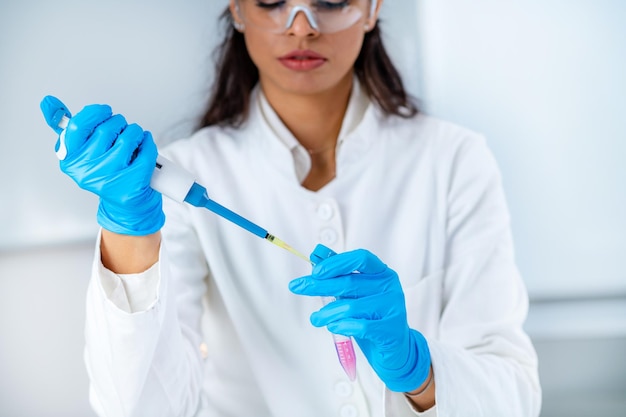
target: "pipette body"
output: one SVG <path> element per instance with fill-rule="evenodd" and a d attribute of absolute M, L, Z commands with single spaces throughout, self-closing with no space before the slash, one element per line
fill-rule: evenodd
<path fill-rule="evenodd" d="M 264 239 L 275 238 L 264 229 L 234 212 L 212 200 L 208 196 L 206 188 L 196 182 L 195 178 L 192 174 L 161 155 L 158 155 L 150 183 L 150 187 L 171 199 L 180 203 L 185 202 L 196 207 L 206 208 L 252 233 Z M 70 119 L 65 114 L 60 117 L 58 126 L 62 131 L 59 138 L 60 142 L 59 148 L 56 152 L 59 159 L 64 159 L 67 155 L 65 144 L 65 129 Z"/>

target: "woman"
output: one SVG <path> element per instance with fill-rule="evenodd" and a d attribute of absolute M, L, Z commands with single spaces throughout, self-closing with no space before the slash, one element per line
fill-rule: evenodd
<path fill-rule="evenodd" d="M 400 78 L 385 52 L 376 22 L 382 1 L 315 1 L 232 0 L 224 17 L 232 24 L 221 47 L 215 88 L 199 132 L 168 147 L 162 153 L 194 174 L 214 198 L 299 248 L 313 248 L 319 241 L 339 253 L 318 262 L 311 273 L 309 265 L 251 235 L 207 211 L 169 201 L 148 187 L 157 154 L 151 135 L 101 104 L 88 106 L 70 120 L 64 138 L 69 153 L 60 167 L 82 187 L 100 195 L 98 219 L 102 229 L 88 295 L 86 362 L 91 381 L 91 403 L 101 416 L 206 416 L 531 416 L 539 414 L 540 393 L 534 349 L 522 329 L 528 298 L 514 262 L 507 210 L 496 165 L 481 136 L 418 113 L 407 97 Z M 339 365 L 328 331 L 353 337 L 356 344 L 357 380 L 350 382 Z M 333 296 L 339 299 L 320 309 L 319 296 Z"/>

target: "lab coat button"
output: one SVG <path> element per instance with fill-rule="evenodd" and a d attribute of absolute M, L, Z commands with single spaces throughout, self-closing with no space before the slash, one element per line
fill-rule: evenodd
<path fill-rule="evenodd" d="M 320 233 L 320 240 L 322 244 L 326 245 L 330 245 L 334 244 L 337 240 L 338 236 L 336 231 L 332 229 L 323 229 Z"/>
<path fill-rule="evenodd" d="M 359 413 L 357 409 L 354 405 L 350 404 L 346 404 L 340 408 L 340 417 L 357 417 Z"/>
<path fill-rule="evenodd" d="M 318 217 L 322 220 L 328 221 L 329 220 L 333 217 L 333 209 L 331 205 L 327 203 L 322 203 L 324 204 L 319 205 L 317 209 L 317 213 Z"/>
<path fill-rule="evenodd" d="M 334 391 L 339 397 L 343 397 L 344 398 L 349 397 L 352 393 L 352 385 L 349 383 L 345 381 L 341 381 L 334 385 Z"/>

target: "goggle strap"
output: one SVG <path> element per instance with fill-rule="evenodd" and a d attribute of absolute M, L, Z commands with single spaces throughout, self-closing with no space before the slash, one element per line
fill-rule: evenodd
<path fill-rule="evenodd" d="M 378 1 L 379 0 L 371 0 L 371 6 L 369 18 L 372 18 L 374 15 Z"/>

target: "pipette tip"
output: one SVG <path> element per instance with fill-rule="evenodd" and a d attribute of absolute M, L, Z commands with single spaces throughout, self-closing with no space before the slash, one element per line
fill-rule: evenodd
<path fill-rule="evenodd" d="M 288 251 L 309 263 L 311 263 L 311 262 L 306 256 L 289 245 L 280 239 L 268 233 L 265 237 L 265 239 L 274 244 Z"/>

